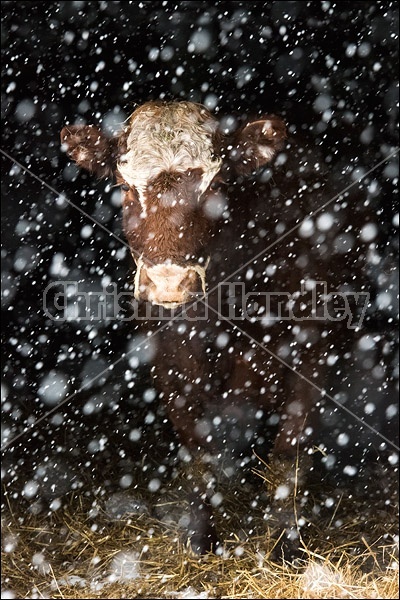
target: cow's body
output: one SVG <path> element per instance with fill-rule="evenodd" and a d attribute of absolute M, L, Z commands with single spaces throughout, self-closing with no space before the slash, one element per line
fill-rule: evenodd
<path fill-rule="evenodd" d="M 313 425 L 320 388 L 324 387 L 325 360 L 332 324 L 313 319 L 310 306 L 311 294 L 303 294 L 306 306 L 295 305 L 296 319 L 273 320 L 278 306 L 275 298 L 270 312 L 254 313 L 243 319 L 232 305 L 242 282 L 246 293 L 259 293 L 262 303 L 265 292 L 296 293 L 332 276 L 327 267 L 331 252 L 329 242 L 338 232 L 325 230 L 319 244 L 308 232 L 285 234 L 322 203 L 316 189 L 309 188 L 286 170 L 280 174 L 281 185 L 262 184 L 260 190 L 245 178 L 234 184 L 232 173 L 244 175 L 270 162 L 285 142 L 285 127 L 278 117 L 272 116 L 247 124 L 229 138 L 224 138 L 216 121 L 204 107 L 189 103 L 147 103 L 134 112 L 122 134 L 114 140 L 107 140 L 97 128 L 81 126 L 63 128 L 62 140 L 77 163 L 101 176 L 114 173 L 123 190 L 124 230 L 137 265 L 135 297 L 177 314 L 184 303 L 187 319 L 148 323 L 155 329 L 165 326 L 155 337 L 154 379 L 171 421 L 182 443 L 197 460 L 190 476 L 193 483 L 191 533 L 193 547 L 202 552 L 213 547 L 217 541 L 198 458 L 206 457 L 209 462 L 244 445 L 240 435 L 250 439 L 261 414 L 279 415 L 278 431 L 270 454 L 271 479 L 270 492 L 292 544 L 296 545 L 297 525 L 294 518 L 292 491 L 301 485 L 303 475 L 310 465 Z M 211 292 L 206 302 L 190 307 L 194 294 L 204 291 L 206 285 Z M 305 158 L 303 171 L 310 169 L 310 159 Z M 226 187 L 220 185 L 222 177 L 229 179 Z M 301 315 L 309 315 L 309 321 L 300 320 Z M 218 286 L 224 280 L 232 286 Z"/>

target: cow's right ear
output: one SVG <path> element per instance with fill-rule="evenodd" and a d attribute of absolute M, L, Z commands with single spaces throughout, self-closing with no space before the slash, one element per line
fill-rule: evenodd
<path fill-rule="evenodd" d="M 118 144 L 116 138 L 107 138 L 101 130 L 95 126 L 89 125 L 75 125 L 73 126 L 65 126 L 61 132 L 61 142 L 65 148 L 68 156 L 74 160 L 79 167 L 86 169 L 100 178 L 104 178 L 112 175 L 115 169 L 117 157 L 117 150 Z"/>
<path fill-rule="evenodd" d="M 262 119 L 250 122 L 245 125 L 234 134 L 228 156 L 239 174 L 245 175 L 269 163 L 283 146 L 287 136 L 285 123 L 281 118 L 275 115 L 268 115 Z"/>

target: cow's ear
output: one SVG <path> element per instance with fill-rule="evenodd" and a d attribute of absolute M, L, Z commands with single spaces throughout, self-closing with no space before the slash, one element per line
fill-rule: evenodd
<path fill-rule="evenodd" d="M 250 122 L 237 131 L 233 138 L 229 152 L 229 156 L 239 174 L 245 175 L 269 163 L 283 146 L 287 136 L 285 123 L 281 118 L 274 115 L 269 115 L 262 119 Z"/>
<path fill-rule="evenodd" d="M 99 128 L 91 125 L 76 125 L 74 126 L 65 126 L 61 132 L 61 142 L 65 148 L 68 155 L 80 167 L 88 170 L 100 178 L 111 176 L 115 170 L 117 155 L 117 138 L 111 139 L 106 137 Z"/>

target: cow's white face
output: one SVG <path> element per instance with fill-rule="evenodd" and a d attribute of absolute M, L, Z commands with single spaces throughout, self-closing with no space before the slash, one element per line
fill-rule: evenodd
<path fill-rule="evenodd" d="M 127 186 L 136 193 L 140 208 L 138 238 L 146 237 L 136 258 L 135 297 L 168 307 L 173 308 L 190 300 L 194 293 L 205 293 L 207 257 L 200 252 L 199 244 L 206 235 L 208 228 L 203 212 L 202 203 L 212 182 L 221 169 L 222 163 L 216 144 L 218 133 L 218 122 L 203 106 L 187 102 L 162 104 L 150 103 L 138 109 L 130 118 L 125 131 L 125 151 L 118 159 L 117 172 Z M 129 194 L 123 201 L 129 201 Z M 132 214 L 132 204 L 129 209 Z"/>
<path fill-rule="evenodd" d="M 285 126 L 280 118 L 273 116 L 246 124 L 229 139 L 224 139 L 218 128 L 218 122 L 204 106 L 190 102 L 149 102 L 135 110 L 119 137 L 109 141 L 96 126 L 66 126 L 61 133 L 62 142 L 66 144 L 69 155 L 80 165 L 104 177 L 113 172 L 123 191 L 124 229 L 137 265 L 135 281 L 135 297 L 172 308 L 191 300 L 194 293 L 205 293 L 206 269 L 209 259 L 207 248 L 212 222 L 204 207 L 213 192 L 212 187 L 219 175 L 224 159 L 241 174 L 245 174 L 271 161 L 285 139 Z"/>
<path fill-rule="evenodd" d="M 162 173 L 183 173 L 197 169 L 202 169 L 201 180 L 198 189 L 199 196 L 205 192 L 221 167 L 222 159 L 215 155 L 215 138 L 218 128 L 218 123 L 204 107 L 188 102 L 161 105 L 148 105 L 134 112 L 130 119 L 127 129 L 126 152 L 119 160 L 117 169 L 126 183 L 136 189 L 145 215 L 148 209 L 146 198 L 151 192 L 151 181 Z"/>

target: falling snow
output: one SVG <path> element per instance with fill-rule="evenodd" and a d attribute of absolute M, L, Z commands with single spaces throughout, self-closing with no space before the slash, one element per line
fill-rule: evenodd
<path fill-rule="evenodd" d="M 190 465 L 165 411 L 171 390 L 154 378 L 154 359 L 160 356 L 161 335 L 149 336 L 132 316 L 133 261 L 122 230 L 121 197 L 112 180 L 96 181 L 68 160 L 58 135 L 65 124 L 96 124 L 109 139 L 122 130 L 135 106 L 152 99 L 201 102 L 218 117 L 223 134 L 233 133 L 251 118 L 279 114 L 288 125 L 288 145 L 272 164 L 245 178 L 226 171 L 227 185 L 213 188 L 202 208 L 218 233 L 230 231 L 224 246 L 214 246 L 209 269 L 217 267 L 210 288 L 244 265 L 233 281 L 260 292 L 272 291 L 284 271 L 310 273 L 310 255 L 328 266 L 330 291 L 370 293 L 362 325 L 343 340 L 329 324 L 320 329 L 287 322 L 276 340 L 278 303 L 269 309 L 252 303 L 257 345 L 221 319 L 214 336 L 201 320 L 181 323 L 174 340 L 196 361 L 191 349 L 203 343 L 209 367 L 191 380 L 181 373 L 175 410 L 192 410 L 199 398 L 216 394 L 203 419 L 198 420 L 196 432 L 224 444 L 225 477 L 253 468 L 266 440 L 265 430 L 278 424 L 279 414 L 252 406 L 245 396 L 252 382 L 238 379 L 233 390 L 224 387 L 228 371 L 217 381 L 213 375 L 229 356 L 258 373 L 257 395 L 280 400 L 283 361 L 313 381 L 324 373 L 324 390 L 319 401 L 315 446 L 319 469 L 334 481 L 351 487 L 377 461 L 387 475 L 398 469 L 398 451 L 387 440 L 396 440 L 398 421 L 398 209 L 394 201 L 398 180 L 397 131 L 398 108 L 396 7 L 394 3 L 348 3 L 260 2 L 217 2 L 112 2 L 4 3 L 3 94 L 3 152 L 3 182 L 2 311 L 3 333 L 2 432 L 5 454 L 3 473 L 5 494 L 26 511 L 58 513 L 69 493 L 82 489 L 97 498 L 110 521 L 150 514 L 152 508 L 135 493 L 139 481 L 152 498 L 161 497 L 181 464 Z M 138 580 L 144 575 L 140 555 L 122 547 L 106 572 L 107 583 Z M 312 564 L 304 573 L 304 588 L 311 594 L 342 583 L 335 573 Z M 32 570 L 47 575 L 51 569 L 51 549 L 32 555 Z M 224 496 L 205 475 L 207 493 L 213 509 L 223 515 Z M 326 351 L 308 366 L 306 356 L 320 339 L 326 340 Z M 176 598 L 207 598 L 209 593 L 190 587 L 174 593 Z M 170 360 L 175 347 L 164 347 L 160 358 L 171 362 L 171 378 L 183 366 Z M 57 584 L 83 588 L 88 581 L 73 575 Z M 18 537 L 7 537 L 4 548 L 9 556 L 18 550 Z M 280 485 L 274 496 L 282 501 L 290 495 L 289 485 Z M 260 344 L 275 352 L 256 362 Z M 239 303 L 231 288 L 230 308 L 236 316 Z M 335 500 L 330 497 L 321 503 L 334 512 Z M 298 317 L 303 309 L 298 298 L 292 300 Z M 319 288 L 310 275 L 308 295 Z M 4 589 L 2 597 L 16 598 L 12 589 Z M 239 558 L 244 552 L 239 544 L 233 553 Z M 235 198 L 247 199 L 239 210 Z"/>

